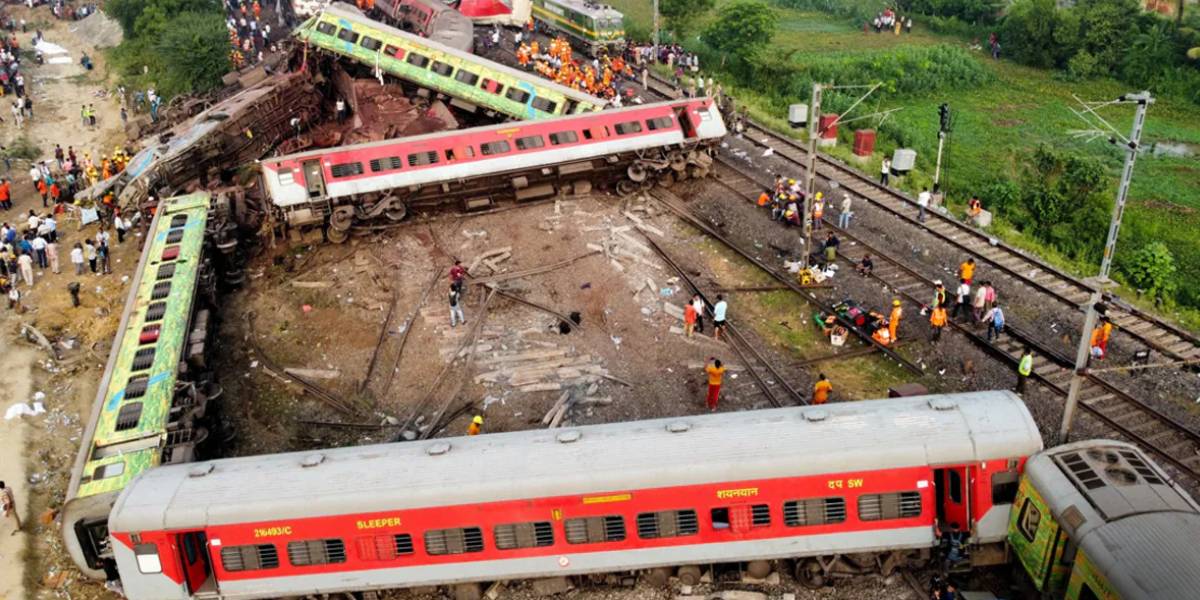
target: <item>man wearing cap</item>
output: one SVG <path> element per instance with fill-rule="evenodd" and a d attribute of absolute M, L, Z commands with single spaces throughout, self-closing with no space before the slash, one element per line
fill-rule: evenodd
<path fill-rule="evenodd" d="M 467 432 L 468 436 L 475 436 L 480 433 L 483 422 L 482 416 L 476 414 L 473 418 L 471 423 L 468 428 Z"/>

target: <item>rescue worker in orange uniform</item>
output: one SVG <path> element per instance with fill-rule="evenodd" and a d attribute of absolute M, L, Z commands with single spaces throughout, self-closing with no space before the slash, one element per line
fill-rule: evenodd
<path fill-rule="evenodd" d="M 833 390 L 833 386 L 828 380 L 825 374 L 821 373 L 818 380 L 814 385 L 813 392 L 813 398 L 812 403 L 815 405 L 825 404 L 829 399 L 829 395 Z"/>
<path fill-rule="evenodd" d="M 483 422 L 482 416 L 476 414 L 468 427 L 467 434 L 469 436 L 475 436 L 480 433 Z"/>
<path fill-rule="evenodd" d="M 898 299 L 893 299 L 893 307 L 889 316 L 888 323 L 888 331 L 890 338 L 892 344 L 899 340 L 897 336 L 898 331 L 898 327 L 903 313 L 902 312 L 901 301 Z"/>
<path fill-rule="evenodd" d="M 1107 346 L 1110 339 L 1113 326 L 1112 322 L 1106 318 L 1102 320 L 1101 329 L 1100 347 L 1103 354 L 1107 356 Z"/>
<path fill-rule="evenodd" d="M 940 305 L 933 308 L 930 315 L 931 335 L 931 340 L 936 341 L 940 339 L 941 334 L 947 323 L 947 313 L 945 307 Z"/>
<path fill-rule="evenodd" d="M 965 281 L 968 285 L 972 284 L 974 271 L 976 266 L 974 258 L 969 258 L 959 266 L 959 272 L 960 278 Z"/>

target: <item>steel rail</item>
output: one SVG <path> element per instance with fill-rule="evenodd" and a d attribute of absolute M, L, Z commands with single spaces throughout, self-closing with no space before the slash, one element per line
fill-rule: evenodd
<path fill-rule="evenodd" d="M 733 243 L 695 216 L 682 206 L 681 201 L 673 192 L 661 187 L 655 187 L 648 193 L 686 222 L 707 234 L 747 260 L 802 297 L 812 305 L 830 314 L 836 314 L 832 307 L 821 301 L 810 291 L 801 286 L 792 278 L 780 273 L 766 264 L 749 252 Z M 853 323 L 841 316 L 837 316 L 837 321 L 868 343 L 875 346 L 888 357 L 915 374 L 923 374 L 923 369 L 897 353 L 891 348 L 880 343 L 856 327 Z"/>
<path fill-rule="evenodd" d="M 1200 482 L 1200 435 L 1181 422 L 1152 408 L 1148 404 L 1093 374 L 1086 374 L 1087 379 L 1082 396 L 1084 410 L 1117 432 L 1168 462 L 1194 480 Z M 1024 346 L 1033 349 L 1042 360 L 1036 361 L 1033 378 L 1061 397 L 1067 397 L 1065 382 L 1069 380 L 1074 367 L 1074 361 L 1037 340 L 1027 332 L 1010 325 L 1004 330 L 1013 341 L 992 343 L 959 322 L 948 320 L 949 325 L 987 353 L 1015 370 Z M 933 280 L 875 248 L 858 237 L 824 220 L 822 225 L 837 233 L 842 239 L 855 242 L 854 249 L 844 253 L 839 246 L 839 256 L 848 263 L 856 263 L 868 253 L 878 261 L 870 276 L 910 302 L 925 306 L 917 292 L 933 292 Z M 757 183 L 719 158 L 714 173 L 714 180 L 752 203 L 756 198 L 737 184 L 737 180 Z M 1146 432 L 1140 431 L 1148 426 L 1157 427 Z M 1139 416 L 1150 418 L 1136 423 Z"/>
<path fill-rule="evenodd" d="M 916 218 L 917 207 L 915 200 L 899 191 L 882 185 L 869 176 L 831 157 L 818 153 L 817 177 L 827 182 L 835 181 L 864 200 L 898 217 L 903 221 L 927 231 L 949 244 L 985 262 L 1016 280 L 1080 311 L 1086 308 L 1092 289 L 1087 283 L 1065 273 L 1039 259 L 1001 242 L 979 230 L 934 210 L 926 211 L 933 220 L 933 224 L 921 223 Z M 1182 360 L 1200 357 L 1200 337 L 1173 324 L 1130 305 L 1119 297 L 1106 292 L 1103 297 L 1108 309 L 1107 314 L 1119 331 L 1166 356 Z M 773 149 L 775 154 L 797 166 L 802 172 L 806 170 L 807 150 L 795 141 L 749 121 L 745 139 L 756 146 Z M 651 89 L 671 99 L 680 95 L 657 75 L 653 75 Z M 773 146 L 763 142 L 762 137 L 779 143 Z"/>
<path fill-rule="evenodd" d="M 801 393 L 789 384 L 786 380 L 747 339 L 732 323 L 727 321 L 725 327 L 733 338 L 745 348 L 785 389 L 800 405 L 808 403 Z M 692 278 L 674 259 L 653 240 L 646 236 L 646 240 L 659 257 L 677 272 L 690 289 L 702 299 L 710 309 L 716 305 L 709 301 Z M 782 403 L 776 398 L 769 385 L 755 370 L 738 344 L 729 343 L 732 348 L 773 406 L 782 407 Z"/>

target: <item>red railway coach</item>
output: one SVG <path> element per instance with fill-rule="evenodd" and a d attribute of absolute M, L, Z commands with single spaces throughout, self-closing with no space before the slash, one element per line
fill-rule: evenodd
<path fill-rule="evenodd" d="M 489 207 L 497 197 L 512 197 L 519 201 L 549 196 L 563 189 L 579 190 L 588 182 L 614 175 L 622 179 L 619 191 L 634 191 L 636 183 L 649 183 L 655 172 L 677 176 L 704 176 L 712 160 L 708 153 L 727 131 L 717 105 L 709 97 L 672 101 L 538 121 L 510 123 L 317 150 L 262 160 L 262 188 L 288 226 L 329 225 L 330 239 L 343 242 L 353 222 L 382 216 L 392 220 L 402 220 L 410 207 L 430 207 L 461 199 L 466 210 Z"/>
<path fill-rule="evenodd" d="M 152 469 L 131 482 L 114 505 L 109 524 L 117 564 L 128 598 L 267 598 L 425 585 L 476 585 L 480 582 L 678 567 L 695 577 L 699 564 L 797 559 L 797 570 L 811 581 L 840 554 L 878 553 L 879 562 L 894 567 L 929 555 L 936 523 L 959 523 L 975 544 L 1002 544 L 1018 476 L 1026 457 L 1042 449 L 1041 436 L 1021 399 L 1010 392 L 982 392 L 743 412 L 426 441 L 230 459 Z"/>

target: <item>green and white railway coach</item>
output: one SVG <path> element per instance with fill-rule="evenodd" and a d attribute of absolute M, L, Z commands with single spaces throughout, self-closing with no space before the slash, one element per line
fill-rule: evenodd
<path fill-rule="evenodd" d="M 1123 442 L 1094 440 L 1055 447 L 1029 458 L 1011 514 L 1008 538 L 1015 558 L 1023 566 L 1043 598 L 1078 600 L 1146 600 L 1200 598 L 1200 508 L 1164 471 L 1135 446 Z"/>
<path fill-rule="evenodd" d="M 453 98 L 455 105 L 469 110 L 477 108 L 496 112 L 518 120 L 532 120 L 597 111 L 605 106 L 604 100 L 539 77 L 402 31 L 370 19 L 352 6 L 338 4 L 330 6 L 298 27 L 294 35 L 320 48 Z"/>

